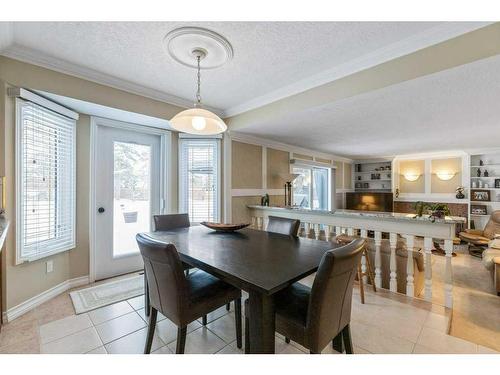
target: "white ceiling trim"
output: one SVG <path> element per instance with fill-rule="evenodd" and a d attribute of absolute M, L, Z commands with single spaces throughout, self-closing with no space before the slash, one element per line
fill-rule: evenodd
<path fill-rule="evenodd" d="M 377 65 L 453 38 L 486 26 L 493 22 L 450 22 L 443 25 L 432 28 L 426 31 L 387 46 L 331 69 L 325 71 L 255 98 L 250 101 L 234 106 L 224 110 L 227 117 L 231 117 L 276 101 L 305 91 Z"/>
<path fill-rule="evenodd" d="M 0 52 L 12 44 L 14 39 L 13 26 L 12 22 L 0 22 Z"/>
<path fill-rule="evenodd" d="M 193 106 L 194 100 L 189 100 L 157 90 L 125 80 L 88 68 L 62 60 L 22 46 L 14 44 L 10 44 L 0 50 L 0 54 L 10 58 L 28 63 L 59 72 L 111 87 L 131 93 L 185 108 L 189 108 Z M 204 107 L 222 117 L 226 114 L 220 109 L 209 107 Z"/>

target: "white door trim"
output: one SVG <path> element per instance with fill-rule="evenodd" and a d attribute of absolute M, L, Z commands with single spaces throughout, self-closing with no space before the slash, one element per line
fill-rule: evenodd
<path fill-rule="evenodd" d="M 160 136 L 160 175 L 161 213 L 170 212 L 172 205 L 172 198 L 168 183 L 172 180 L 172 172 L 170 156 L 166 151 L 171 149 L 172 138 L 170 131 L 146 126 L 97 117 L 92 116 L 90 122 L 90 196 L 89 219 L 89 283 L 95 282 L 95 276 L 96 242 L 95 233 L 96 181 L 96 154 L 97 132 L 98 126 L 105 126 L 134 131 L 141 133 L 151 134 Z"/>

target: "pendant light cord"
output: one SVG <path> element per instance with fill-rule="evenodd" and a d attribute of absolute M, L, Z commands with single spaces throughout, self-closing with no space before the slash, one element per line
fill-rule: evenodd
<path fill-rule="evenodd" d="M 201 80 L 200 67 L 200 63 L 201 57 L 199 56 L 197 56 L 197 91 L 196 95 L 197 103 L 194 105 L 197 107 L 201 107 Z"/>

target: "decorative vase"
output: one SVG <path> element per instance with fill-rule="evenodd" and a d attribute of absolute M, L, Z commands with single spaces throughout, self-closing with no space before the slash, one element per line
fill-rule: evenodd
<path fill-rule="evenodd" d="M 484 177 L 489 177 L 489 173 L 486 169 L 483 174 Z"/>
<path fill-rule="evenodd" d="M 481 177 L 481 171 L 478 167 L 477 173 L 477 177 Z"/>

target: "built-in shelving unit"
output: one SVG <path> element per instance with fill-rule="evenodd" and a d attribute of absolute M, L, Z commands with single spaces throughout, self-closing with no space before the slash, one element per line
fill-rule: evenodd
<path fill-rule="evenodd" d="M 390 192 L 392 188 L 392 162 L 384 160 L 360 162 L 354 163 L 354 183 L 355 191 L 364 192 Z"/>
<path fill-rule="evenodd" d="M 492 211 L 500 210 L 500 152 L 492 153 L 474 154 L 470 156 L 470 192 L 469 196 L 470 200 L 470 220 L 474 222 L 474 227 L 478 229 L 483 229 L 489 218 Z M 489 201 L 476 200 L 474 192 L 478 190 L 481 191 L 487 191 L 489 194 Z M 482 206 L 486 208 L 486 215 L 473 213 L 474 206 Z M 486 170 L 488 175 L 484 176 Z M 480 175 L 477 174 L 479 169 Z"/>

